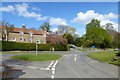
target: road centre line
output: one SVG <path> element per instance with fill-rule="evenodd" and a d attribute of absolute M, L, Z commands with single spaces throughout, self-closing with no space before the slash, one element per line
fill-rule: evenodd
<path fill-rule="evenodd" d="M 55 74 L 55 70 L 53 70 L 52 72 L 53 76 Z"/>
<path fill-rule="evenodd" d="M 77 55 L 75 53 L 74 61 L 76 62 L 77 58 L 76 60 Z"/>
<path fill-rule="evenodd" d="M 53 75 L 51 75 L 51 79 L 54 79 L 56 77 Z"/>

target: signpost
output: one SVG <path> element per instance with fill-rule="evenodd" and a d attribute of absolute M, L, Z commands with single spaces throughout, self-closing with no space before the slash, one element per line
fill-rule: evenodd
<path fill-rule="evenodd" d="M 38 45 L 40 42 L 38 39 L 36 42 L 36 56 L 38 53 Z"/>

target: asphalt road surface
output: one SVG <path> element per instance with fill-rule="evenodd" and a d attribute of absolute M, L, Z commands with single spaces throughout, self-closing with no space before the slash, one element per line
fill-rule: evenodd
<path fill-rule="evenodd" d="M 87 56 L 88 53 L 86 52 L 82 52 L 75 50 L 71 50 L 73 51 L 63 52 L 52 52 L 55 53 L 60 53 L 64 56 L 59 60 L 55 61 L 39 62 L 35 62 L 21 61 L 4 60 L 4 62 L 3 63 L 10 66 L 14 66 L 16 68 L 22 69 L 23 73 L 24 72 L 26 73 L 18 77 L 21 78 L 118 78 L 118 68 L 117 66 L 106 63 L 99 62 L 88 57 Z M 5 56 L 3 54 L 4 59 L 6 57 L 6 53 Z"/>

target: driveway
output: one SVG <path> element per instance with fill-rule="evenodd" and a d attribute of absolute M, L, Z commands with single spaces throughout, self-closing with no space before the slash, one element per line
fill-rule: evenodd
<path fill-rule="evenodd" d="M 54 54 L 61 54 L 64 56 L 59 60 L 55 61 L 39 62 L 20 61 L 14 61 L 14 60 L 12 61 L 4 59 L 4 63 L 10 66 L 14 66 L 16 68 L 22 69 L 23 73 L 24 72 L 26 73 L 18 77 L 21 78 L 118 78 L 118 68 L 117 66 L 106 63 L 99 62 L 88 57 L 87 56 L 88 52 L 82 52 L 75 50 L 71 50 L 73 51 L 63 51 L 51 52 Z M 3 57 L 5 58 L 7 54 L 3 54 Z"/>

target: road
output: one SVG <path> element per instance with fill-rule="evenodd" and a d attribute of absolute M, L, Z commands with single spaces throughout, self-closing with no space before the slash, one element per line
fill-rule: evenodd
<path fill-rule="evenodd" d="M 26 73 L 18 77 L 21 78 L 118 78 L 118 68 L 117 66 L 106 63 L 99 62 L 88 57 L 87 56 L 88 52 L 82 52 L 75 50 L 71 50 L 73 51 L 63 52 L 52 52 L 56 54 L 56 53 L 60 53 L 64 56 L 59 60 L 55 61 L 41 62 L 35 62 L 19 61 L 11 61 L 7 60 L 6 62 L 2 62 L 8 65 L 15 66 L 13 67 L 18 68 L 23 69 L 21 70 L 25 72 Z M 5 57 L 4 54 L 3 57 Z"/>

